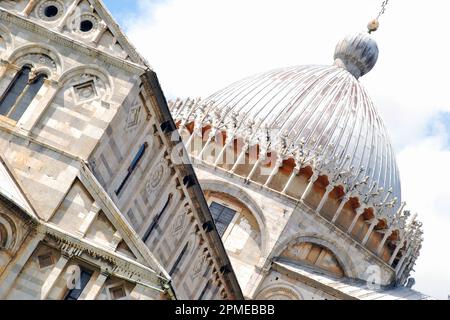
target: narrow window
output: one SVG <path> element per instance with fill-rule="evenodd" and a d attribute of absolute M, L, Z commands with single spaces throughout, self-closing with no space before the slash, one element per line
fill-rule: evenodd
<path fill-rule="evenodd" d="M 12 108 L 16 102 L 18 98 L 24 91 L 27 85 L 29 76 L 31 69 L 29 66 L 24 66 L 18 73 L 16 77 L 2 98 L 0 104 L 0 114 L 6 116 L 7 116 L 9 112 Z"/>
<path fill-rule="evenodd" d="M 172 276 L 174 272 L 175 272 L 182 260 L 188 248 L 188 244 L 190 243 L 186 243 L 186 244 L 182 250 L 169 273 L 170 276 Z"/>
<path fill-rule="evenodd" d="M 196 300 L 202 300 L 205 294 L 210 287 L 211 285 L 211 280 L 209 280 L 202 291 L 198 299 Z"/>
<path fill-rule="evenodd" d="M 210 207 L 210 210 L 219 234 L 222 237 L 236 214 L 236 211 L 233 210 L 215 202 L 213 202 Z"/>
<path fill-rule="evenodd" d="M 150 226 L 146 232 L 143 237 L 143 242 L 146 243 L 150 236 L 152 232 L 156 227 L 157 226 L 159 221 L 169 206 L 174 195 L 170 194 L 163 208 L 160 212 L 155 218 L 152 222 Z"/>
<path fill-rule="evenodd" d="M 83 268 L 81 268 L 79 283 L 79 286 L 77 286 L 73 289 L 70 290 L 67 294 L 64 300 L 78 300 L 89 281 L 93 273 Z M 79 289 L 76 288 L 78 287 Z"/>
<path fill-rule="evenodd" d="M 148 145 L 147 142 L 141 146 L 133 160 L 127 171 L 127 175 L 125 177 L 122 181 L 119 187 L 115 192 L 117 196 L 122 192 L 127 182 L 138 165 L 144 154 Z"/>
<path fill-rule="evenodd" d="M 44 83 L 47 76 L 43 74 L 40 74 L 30 79 L 31 68 L 28 66 L 24 66 L 18 74 L 0 101 L 0 114 L 16 121 L 19 120 L 38 93 Z"/>
<path fill-rule="evenodd" d="M 45 82 L 46 76 L 41 74 L 39 75 L 29 83 L 24 93 L 15 106 L 9 116 L 12 120 L 18 121 L 22 116 L 25 112 L 28 107 L 32 102 Z"/>

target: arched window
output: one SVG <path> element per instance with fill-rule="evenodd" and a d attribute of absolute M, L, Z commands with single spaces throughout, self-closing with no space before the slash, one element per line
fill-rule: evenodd
<path fill-rule="evenodd" d="M 0 114 L 16 121 L 20 119 L 39 91 L 44 83 L 44 82 L 47 77 L 45 74 L 39 74 L 33 77 L 30 66 L 24 66 L 18 73 L 14 80 L 9 87 L 6 92 L 0 100 Z"/>
<path fill-rule="evenodd" d="M 237 212 L 223 205 L 216 202 L 212 202 L 210 206 L 210 210 L 218 232 L 221 237 L 225 234 L 225 232 L 231 223 Z"/>

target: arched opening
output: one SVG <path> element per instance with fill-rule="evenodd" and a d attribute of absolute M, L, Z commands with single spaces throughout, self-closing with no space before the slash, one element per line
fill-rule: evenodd
<path fill-rule="evenodd" d="M 351 233 L 352 237 L 358 242 L 362 242 L 370 227 L 371 221 L 375 218 L 375 214 L 373 208 L 369 208 L 364 210 L 363 214 L 360 215 Z"/>
<path fill-rule="evenodd" d="M 262 255 L 262 237 L 261 228 L 256 217 L 247 205 L 236 198 L 225 193 L 214 191 L 206 191 L 206 196 L 210 209 L 218 231 L 222 238 L 224 245 L 237 276 L 239 282 L 242 288 L 246 288 L 250 281 L 256 265 L 258 265 Z"/>
<path fill-rule="evenodd" d="M 261 251 L 261 231 L 257 220 L 247 206 L 239 200 L 225 193 L 213 191 L 207 191 L 206 194 L 210 209 L 212 215 L 218 231 L 222 237 L 226 248 L 238 256 L 241 252 L 245 252 L 245 258 L 253 256 L 259 260 L 259 255 L 254 253 Z"/>
<path fill-rule="evenodd" d="M 293 158 L 289 158 L 284 160 L 283 159 L 281 167 L 279 167 L 277 172 L 275 176 L 273 176 L 268 187 L 279 192 L 283 191 L 291 176 L 296 166 L 295 160 Z M 274 169 L 276 169 L 275 166 Z"/>
<path fill-rule="evenodd" d="M 400 249 L 395 257 L 393 262 L 391 266 L 394 268 L 396 268 L 398 265 L 404 254 L 406 254 L 408 245 L 407 241 L 404 241 L 404 242 L 399 245 L 401 245 L 401 249 Z"/>
<path fill-rule="evenodd" d="M 313 189 L 304 200 L 310 207 L 314 209 L 317 208 L 322 199 L 325 194 L 326 190 L 326 188 L 329 184 L 329 181 L 327 176 L 326 175 L 322 175 L 318 177 L 313 186 Z"/>
<path fill-rule="evenodd" d="M 344 189 L 342 186 L 338 185 L 339 186 L 334 187 L 332 191 L 329 194 L 320 212 L 320 213 L 323 217 L 329 221 L 332 221 L 339 207 L 340 203 L 340 199 L 342 199 L 345 195 Z"/>
<path fill-rule="evenodd" d="M 344 232 L 348 230 L 357 214 L 357 210 L 360 206 L 360 204 L 359 199 L 355 197 L 351 197 L 345 204 L 338 218 L 335 223 L 337 227 L 344 231 Z"/>
<path fill-rule="evenodd" d="M 47 78 L 47 75 L 42 73 L 38 74 L 33 74 L 31 66 L 25 65 L 16 75 L 16 76 L 9 86 L 5 93 L 0 100 L 0 115 L 4 116 L 16 121 L 20 119 L 39 91 Z"/>
<path fill-rule="evenodd" d="M 292 197 L 296 199 L 298 199 L 302 196 L 306 189 L 309 182 L 309 179 L 312 177 L 313 173 L 312 167 L 308 166 L 301 168 L 298 173 L 292 180 L 289 184 L 288 188 L 285 191 L 287 195 Z"/>
<path fill-rule="evenodd" d="M 268 288 L 259 293 L 256 299 L 259 300 L 295 300 L 303 300 L 301 296 L 296 292 L 292 289 L 288 288 L 284 286 L 275 286 Z"/>
<path fill-rule="evenodd" d="M 295 242 L 297 243 L 289 244 L 288 246 L 280 255 L 277 259 L 288 262 L 308 267 L 339 278 L 346 276 L 344 270 L 335 254 L 331 250 L 316 243 L 304 242 Z"/>

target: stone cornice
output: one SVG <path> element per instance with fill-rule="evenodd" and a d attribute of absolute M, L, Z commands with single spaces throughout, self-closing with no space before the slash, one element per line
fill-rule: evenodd
<path fill-rule="evenodd" d="M 297 280 L 302 282 L 307 285 L 311 287 L 316 288 L 338 299 L 343 300 L 357 300 L 357 299 L 339 290 L 326 285 L 312 278 L 310 278 L 302 274 L 293 271 L 286 268 L 282 265 L 275 263 L 273 265 L 273 269 L 276 271 L 289 277 L 293 277 Z"/>
<path fill-rule="evenodd" d="M 119 257 L 116 253 L 100 247 L 91 242 L 84 239 L 80 239 L 65 232 L 57 227 L 47 223 L 42 223 L 38 228 L 40 233 L 44 234 L 55 241 L 58 245 L 59 249 L 70 256 L 76 256 L 81 257 L 83 253 L 97 260 L 99 259 L 111 267 L 110 273 L 133 282 L 139 283 L 164 293 L 162 286 L 168 282 L 168 280 L 160 276 L 153 270 L 143 265 L 124 256 Z"/>
<path fill-rule="evenodd" d="M 189 197 L 191 204 L 191 208 L 201 229 L 199 231 L 206 240 L 208 244 L 208 249 L 214 253 L 214 265 L 217 270 L 228 268 L 230 272 L 226 273 L 221 272 L 218 275 L 232 299 L 243 300 L 243 294 L 220 236 L 216 231 L 206 232 L 202 225 L 213 220 L 194 170 L 190 163 L 184 163 L 173 167 L 181 182 L 189 176 L 192 180 L 192 185 L 188 188 L 184 182 L 181 187 L 184 193 Z M 158 79 L 155 73 L 150 70 L 141 76 L 143 87 L 143 95 L 146 102 L 151 106 L 154 113 L 154 118 L 158 128 L 159 135 L 169 154 L 172 154 L 173 150 L 180 147 L 181 140 L 175 141 L 171 135 L 176 128 Z M 162 128 L 162 124 L 169 124 L 167 127 L 175 129 L 170 132 L 164 132 Z"/>
<path fill-rule="evenodd" d="M 50 151 L 57 153 L 65 157 L 66 159 L 74 161 L 81 161 L 81 158 L 73 154 L 64 151 L 56 147 L 54 147 L 49 144 L 42 141 L 38 138 L 37 139 L 29 135 L 28 132 L 13 125 L 2 119 L 0 119 L 0 131 L 2 131 L 12 135 L 25 141 L 28 143 L 32 143 L 45 148 Z"/>
<path fill-rule="evenodd" d="M 111 214 L 112 221 L 119 230 L 123 231 L 122 237 L 131 242 L 145 261 L 167 279 L 170 279 L 170 277 L 154 256 L 152 254 L 147 246 L 142 241 L 139 236 L 128 223 L 109 196 L 102 187 L 88 167 L 83 161 L 81 164 L 80 175 L 85 186 L 94 198 L 105 207 L 105 215 L 110 216 Z"/>
<path fill-rule="evenodd" d="M 9 12 L 0 8 L 0 17 L 3 21 L 7 21 L 27 30 L 34 32 L 54 41 L 60 45 L 64 46 L 93 58 L 97 57 L 110 64 L 116 67 L 138 75 L 141 75 L 145 70 L 149 68 L 148 66 L 138 64 L 115 57 L 107 53 L 90 46 L 61 34 L 48 29 L 23 17 Z"/>

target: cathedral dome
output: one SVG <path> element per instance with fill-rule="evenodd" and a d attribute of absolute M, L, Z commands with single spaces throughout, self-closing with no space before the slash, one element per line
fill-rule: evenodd
<path fill-rule="evenodd" d="M 392 213 L 399 207 L 401 200 L 401 192 L 399 174 L 393 149 L 384 124 L 367 92 L 357 79 L 371 70 L 376 62 L 378 55 L 377 44 L 367 35 L 358 34 L 340 41 L 336 49 L 335 57 L 336 63 L 330 66 L 311 65 L 282 68 L 259 74 L 241 80 L 211 95 L 200 103 L 194 105 L 189 113 L 193 120 L 199 121 L 198 112 L 201 108 L 202 127 L 209 125 L 228 131 L 233 130 L 233 135 L 249 140 L 251 144 L 263 145 L 265 137 L 269 136 L 266 146 L 267 150 L 277 150 L 284 159 L 289 158 L 298 159 L 298 153 L 315 155 L 315 165 L 337 177 L 342 171 L 350 172 L 351 181 L 364 181 L 364 194 L 373 193 L 375 189 L 379 194 L 383 193 L 379 202 L 389 200 L 394 202 Z"/>

